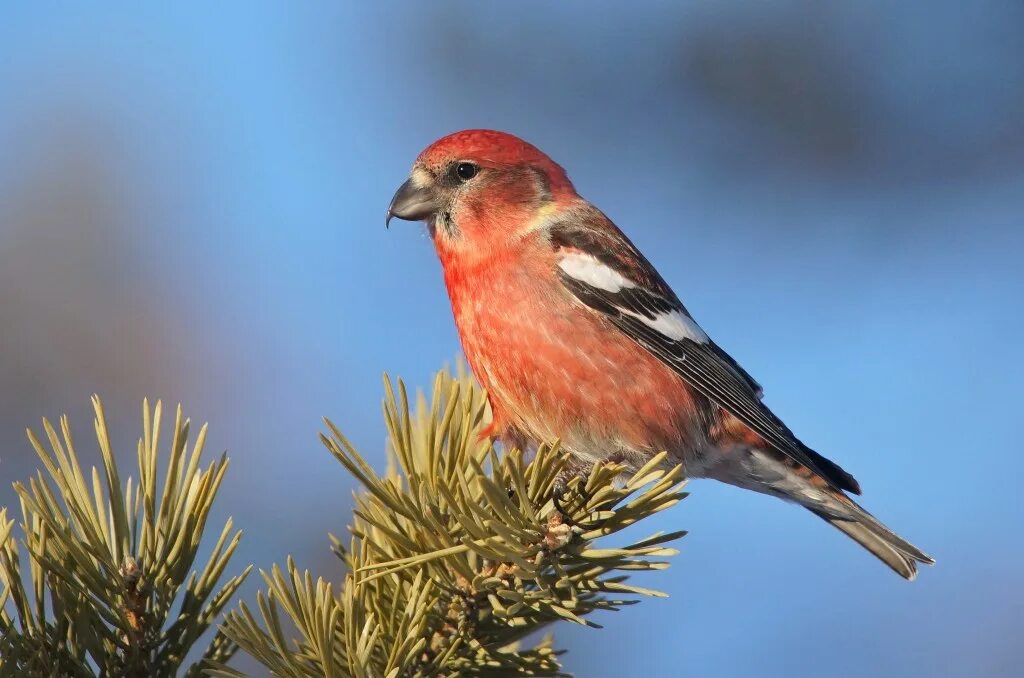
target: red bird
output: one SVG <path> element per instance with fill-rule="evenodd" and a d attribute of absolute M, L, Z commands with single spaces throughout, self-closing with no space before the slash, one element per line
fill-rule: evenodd
<path fill-rule="evenodd" d="M 906 579 L 914 579 L 918 563 L 934 563 L 929 556 L 891 531 L 845 494 L 861 494 L 858 482 L 842 468 L 803 444 L 763 402 L 761 386 L 704 332 L 655 269 L 610 219 L 576 192 L 565 171 L 537 148 L 512 135 L 489 130 L 466 130 L 446 136 L 422 151 L 391 203 L 386 216 L 426 222 L 439 257 L 464 351 L 474 374 L 487 391 L 494 416 L 492 432 L 517 444 L 558 439 L 580 468 L 611 457 L 635 469 L 656 453 L 667 449 L 672 464 L 682 463 L 688 477 L 706 477 L 796 502 L 844 532 Z"/>

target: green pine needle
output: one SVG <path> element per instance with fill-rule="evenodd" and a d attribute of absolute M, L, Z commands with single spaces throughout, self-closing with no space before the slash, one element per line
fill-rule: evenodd
<path fill-rule="evenodd" d="M 331 536 L 332 548 L 349 569 L 344 581 L 336 586 L 299 569 L 292 559 L 261 574 L 265 585 L 252 607 L 242 603 L 225 617 L 201 658 L 190 664 L 185 658 L 208 631 L 250 571 L 224 578 L 241 536 L 229 518 L 214 539 L 204 539 L 210 511 L 229 463 L 224 455 L 203 467 L 204 425 L 190 444 L 190 423 L 177 409 L 169 449 L 159 453 L 162 406 L 143 406 L 143 434 L 137 445 L 137 475 L 121 479 L 99 399 L 93 401 L 101 467 L 83 470 L 65 416 L 56 428 L 44 419 L 42 437 L 28 433 L 44 469 L 16 488 L 20 499 L 21 523 L 0 508 L 0 676 L 243 676 L 227 664 L 240 646 L 276 677 L 563 676 L 550 635 L 531 648 L 522 646 L 523 639 L 557 620 L 595 627 L 594 612 L 616 610 L 661 592 L 627 583 L 630 571 L 665 569 L 676 550 L 669 545 L 686 533 L 655 534 L 620 547 L 605 539 L 683 499 L 681 468 L 670 468 L 663 453 L 632 474 L 612 462 L 595 466 L 587 478 L 573 479 L 562 502 L 566 517 L 554 509 L 550 494 L 567 461 L 556 442 L 542 446 L 530 457 L 516 450 L 500 455 L 482 435 L 490 417 L 484 393 L 460 370 L 459 377 L 439 373 L 429 402 L 419 393 L 412 408 L 404 383 L 385 380 L 384 418 L 389 432 L 388 465 L 383 475 L 374 470 L 330 421 L 321 439 L 329 451 L 361 485 L 347 541 Z M 206 564 L 195 566 L 202 548 Z"/>
<path fill-rule="evenodd" d="M 333 549 L 350 570 L 339 590 L 299 569 L 292 560 L 263 574 L 267 590 L 259 595 L 257 615 L 244 604 L 226 616 L 223 632 L 277 677 L 340 676 L 562 676 L 559 655 L 548 638 L 532 649 L 519 646 L 524 637 L 558 620 L 596 626 L 590 618 L 596 610 L 614 610 L 637 601 L 631 596 L 663 596 L 660 592 L 624 583 L 628 571 L 664 569 L 676 550 L 665 545 L 686 533 L 657 534 L 619 548 L 594 543 L 679 502 L 684 496 L 681 468 L 669 468 L 663 453 L 624 479 L 624 468 L 614 464 L 597 465 L 586 479 L 573 481 L 562 505 L 569 511 L 568 522 L 552 507 L 551 490 L 565 462 L 557 444 L 542 445 L 530 461 L 518 450 L 500 456 L 481 435 L 489 417 L 485 396 L 465 375 L 453 379 L 445 370 L 437 376 L 429 405 L 421 394 L 413 411 L 404 384 L 385 379 L 384 417 L 389 433 L 389 461 L 385 474 L 378 474 L 329 420 L 321 442 L 364 489 L 357 495 L 348 544 L 332 536 Z M 220 663 L 210 675 L 237 677 L 239 673 Z"/>
<path fill-rule="evenodd" d="M 200 465 L 206 434 L 205 425 L 189 450 L 189 422 L 178 407 L 162 482 L 158 483 L 158 446 L 163 405 L 143 403 L 143 435 L 138 444 L 138 477 L 122 481 L 111 445 L 102 403 L 94 396 L 95 428 L 102 465 L 85 473 L 80 465 L 67 417 L 60 418 L 60 433 L 44 418 L 43 430 L 48 446 L 31 430 L 27 434 L 45 470 L 26 483 L 15 483 L 22 514 L 20 547 L 5 509 L 0 511 L 0 676 L 199 676 L 206 662 L 225 663 L 238 647 L 217 630 L 201 660 L 186 665 L 186 657 L 237 591 L 250 570 L 221 581 L 241 536 L 228 519 L 203 568 L 194 570 L 210 511 L 228 464 L 224 455 L 203 470 Z"/>

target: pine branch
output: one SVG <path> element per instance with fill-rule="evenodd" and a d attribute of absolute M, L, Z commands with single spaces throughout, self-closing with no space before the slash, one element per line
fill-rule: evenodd
<path fill-rule="evenodd" d="M 190 424 L 177 409 L 166 468 L 158 491 L 158 444 L 162 415 L 162 404 L 143 406 L 143 436 L 138 443 L 138 483 L 130 477 L 122 485 L 101 403 L 94 396 L 95 428 L 103 466 L 83 473 L 66 416 L 60 419 L 60 433 L 44 418 L 43 427 L 48 447 L 30 430 L 27 434 L 45 469 L 26 483 L 14 483 L 21 502 L 23 545 L 29 570 L 24 571 L 12 520 L 0 509 L 0 676 L 154 676 L 199 675 L 202 661 L 224 663 L 237 648 L 218 630 L 200 663 L 185 666 L 185 656 L 210 626 L 251 569 L 219 583 L 241 536 L 228 520 L 204 567 L 198 572 L 193 569 L 213 502 L 229 462 L 223 455 L 204 470 L 199 467 L 207 430 L 202 427 L 190 451 L 188 445 Z"/>
<path fill-rule="evenodd" d="M 681 468 L 667 470 L 663 453 L 620 483 L 624 468 L 610 463 L 596 466 L 587 479 L 573 481 L 563 504 L 568 521 L 552 507 L 551 490 L 565 462 L 556 445 L 542 445 L 530 461 L 518 450 L 501 456 L 480 436 L 488 417 L 484 394 L 467 378 L 454 379 L 444 372 L 437 377 L 429 407 L 421 395 L 413 415 L 404 385 L 385 380 L 384 414 L 390 436 L 389 469 L 379 476 L 330 421 L 321 441 L 360 485 L 347 547 L 332 535 L 333 549 L 350 571 L 339 588 L 299 570 L 292 559 L 262 574 L 267 590 L 258 596 L 256 613 L 244 604 L 226 616 L 223 632 L 277 677 L 338 676 L 560 676 L 561 666 L 549 637 L 533 648 L 519 647 L 523 638 L 559 620 L 593 626 L 592 613 L 636 603 L 636 596 L 661 596 L 659 592 L 628 584 L 625 572 L 666 569 L 664 558 L 677 552 L 666 545 L 685 533 L 656 534 L 621 548 L 595 543 L 682 500 Z M 219 662 L 210 674 L 235 677 L 242 675 Z M 289 639 L 288 624 L 297 629 L 298 638 Z"/>
<path fill-rule="evenodd" d="M 190 423 L 177 412 L 165 469 L 156 468 L 162 408 L 144 406 L 143 435 L 138 444 L 138 481 L 120 479 L 100 401 L 93 400 L 102 466 L 83 473 L 66 417 L 58 430 L 44 419 L 44 442 L 30 431 L 28 435 L 46 471 L 16 486 L 21 504 L 20 543 L 15 537 L 16 521 L 0 508 L 0 675 L 97 676 L 243 675 L 226 665 L 240 645 L 277 676 L 564 676 L 550 636 L 533 647 L 521 647 L 524 638 L 558 620 L 593 626 L 592 613 L 637 602 L 637 596 L 662 594 L 627 583 L 627 572 L 667 568 L 664 558 L 676 554 L 667 544 L 684 533 L 658 534 L 620 548 L 596 543 L 678 502 L 683 496 L 680 468 L 666 469 L 664 454 L 629 476 L 617 464 L 598 465 L 585 480 L 575 479 L 562 503 L 567 515 L 554 510 L 550 494 L 565 462 L 556 445 L 542 445 L 529 460 L 518 450 L 500 456 L 481 436 L 488 417 L 484 396 L 469 379 L 438 375 L 429 407 L 421 395 L 413 412 L 403 384 L 386 381 L 385 418 L 390 436 L 389 467 L 379 476 L 330 421 L 322 442 L 361 484 L 347 546 L 332 535 L 333 549 L 350 570 L 340 588 L 301 572 L 292 560 L 261 574 L 267 589 L 257 596 L 255 612 L 244 604 L 229 614 L 198 662 L 186 665 L 185 656 L 207 631 L 250 570 L 219 584 L 241 537 L 228 519 L 201 570 L 194 567 L 210 511 L 228 464 L 225 456 L 201 469 L 205 426 L 189 448 Z"/>

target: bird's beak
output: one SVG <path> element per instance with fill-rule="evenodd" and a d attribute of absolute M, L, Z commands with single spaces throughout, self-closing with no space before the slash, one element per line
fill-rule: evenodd
<path fill-rule="evenodd" d="M 395 194 L 387 210 L 386 227 L 393 216 L 404 220 L 413 221 L 425 220 L 434 215 L 437 209 L 433 193 L 429 187 L 420 187 L 410 178 L 402 184 Z"/>

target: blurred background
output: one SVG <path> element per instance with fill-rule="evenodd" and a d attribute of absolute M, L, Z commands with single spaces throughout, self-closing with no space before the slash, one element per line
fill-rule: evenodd
<path fill-rule="evenodd" d="M 671 570 L 639 579 L 671 595 L 600 619 L 602 631 L 559 626 L 556 637 L 576 675 L 860 676 L 1007 675 L 1024 660 L 1024 503 L 1020 499 L 1024 212 L 1024 3 L 1010 1 L 912 3 L 726 2 L 597 3 L 580 1 L 512 7 L 463 3 L 223 3 L 156 9 L 89 5 L 65 10 L 4 3 L 0 22 L 0 504 L 17 503 L 9 485 L 37 468 L 23 429 L 67 411 L 89 462 L 97 458 L 90 436 L 90 393 L 104 396 L 123 458 L 132 459 L 142 397 L 159 397 L 211 425 L 210 447 L 229 450 L 233 462 L 217 512 L 247 529 L 235 561 L 266 568 L 290 554 L 319 574 L 342 577 L 325 535 L 348 523 L 352 483 L 316 440 L 323 414 L 336 421 L 380 468 L 384 452 L 380 377 L 385 370 L 421 387 L 460 351 L 438 265 L 421 225 L 383 226 L 385 207 L 419 151 L 438 136 L 465 127 L 494 127 L 526 137 L 566 167 L 579 190 L 618 222 L 657 265 L 704 327 L 766 387 L 766 400 L 804 440 L 853 472 L 865 488 L 866 506 L 939 560 L 909 585 L 809 514 L 767 498 L 697 480 L 690 498 L 644 529 L 690 529 Z"/>

